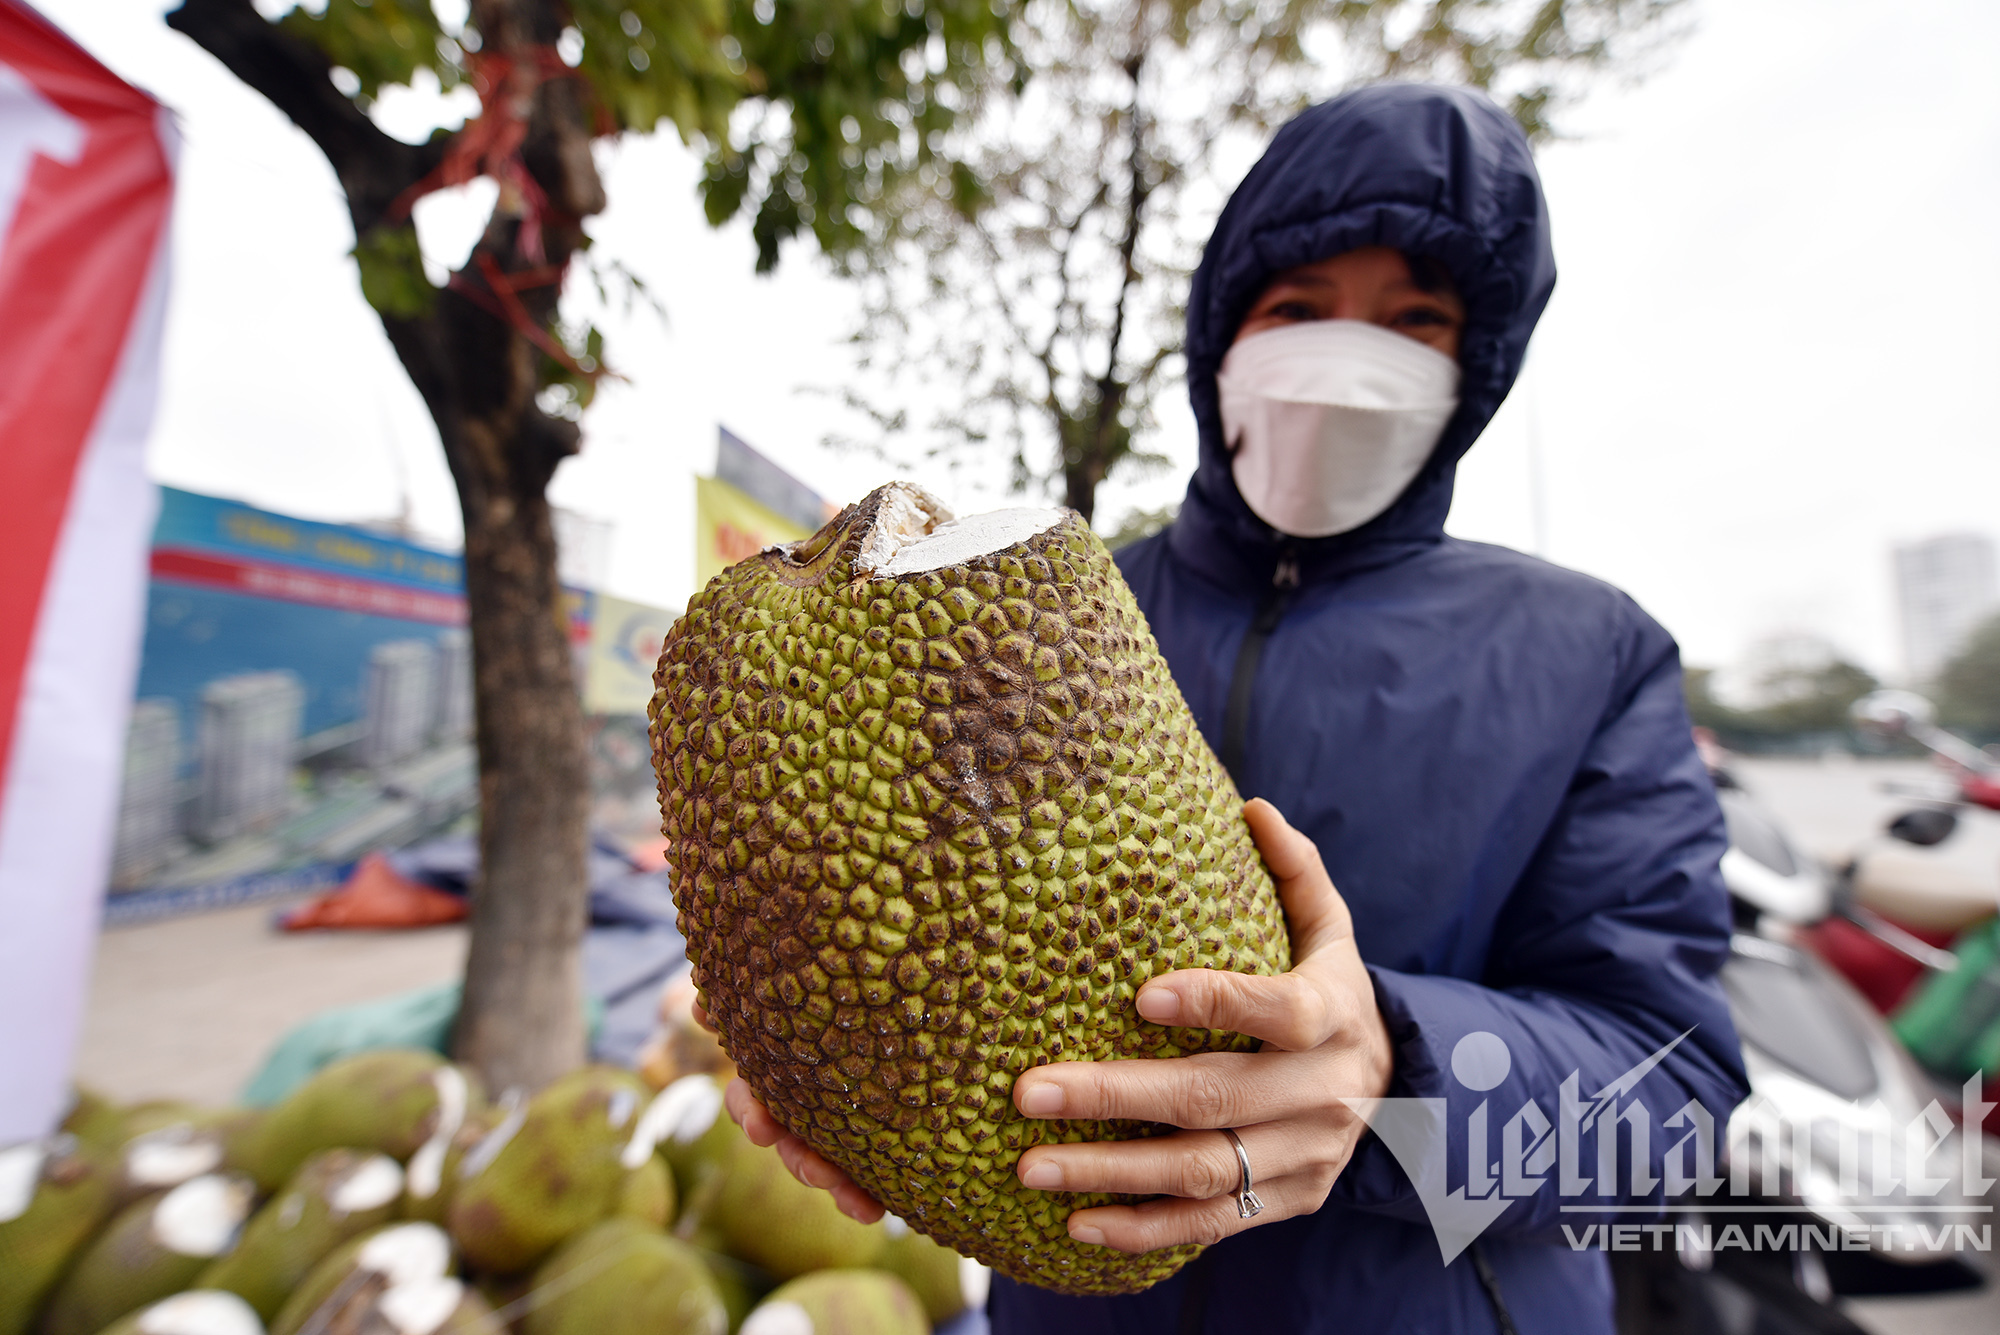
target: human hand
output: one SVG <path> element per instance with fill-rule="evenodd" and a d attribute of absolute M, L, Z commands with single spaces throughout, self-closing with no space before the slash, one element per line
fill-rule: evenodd
<path fill-rule="evenodd" d="M 1135 1253 L 1191 1242 L 1211 1244 L 1247 1228 L 1316 1211 L 1346 1163 L 1366 1126 L 1344 1100 L 1386 1096 L 1393 1069 L 1393 1048 L 1353 938 L 1350 913 L 1327 875 L 1316 846 L 1266 801 L 1253 798 L 1244 811 L 1260 853 L 1276 879 L 1290 929 L 1295 967 L 1276 977 L 1203 969 L 1175 971 L 1150 980 L 1137 995 L 1139 1015 L 1154 1023 L 1227 1030 L 1264 1040 L 1256 1053 L 1210 1053 L 1175 1059 L 1056 1063 L 1022 1073 L 1014 1087 L 1015 1106 L 1028 1118 L 1129 1119 L 1186 1128 L 1171 1135 L 1137 1140 L 1037 1146 L 1024 1153 L 1015 1170 L 1022 1183 L 1032 1189 L 1158 1196 L 1137 1206 L 1104 1206 L 1073 1212 L 1067 1223 L 1072 1239 Z M 1234 1148 L 1221 1127 L 1238 1131 L 1265 1209 L 1251 1220 L 1238 1218 L 1236 1192 L 1241 1175 Z"/>
<path fill-rule="evenodd" d="M 737 1077 L 725 1089 L 725 1108 L 754 1144 L 776 1148 L 787 1169 L 803 1184 L 829 1191 L 842 1212 L 864 1224 L 876 1223 L 886 1213 L 882 1206 L 807 1143 L 784 1128 L 757 1099 L 747 1082 Z"/>
<path fill-rule="evenodd" d="M 731 1079 L 724 1092 L 725 1109 L 755 1145 L 776 1148 L 787 1169 L 804 1185 L 830 1191 L 842 1212 L 864 1224 L 876 1222 L 886 1214 L 882 1206 L 803 1140 L 787 1130 L 766 1110 L 744 1079 Z M 713 1034 L 715 1028 L 698 998 L 691 1009 L 695 1021 Z"/>
<path fill-rule="evenodd" d="M 1364 1128 L 1341 1099 L 1384 1096 L 1394 1062 L 1390 1043 L 1353 941 L 1350 917 L 1309 839 L 1292 828 L 1270 803 L 1257 798 L 1244 807 L 1254 840 L 1276 880 L 1289 921 L 1295 968 L 1278 978 L 1208 970 L 1180 970 L 1149 981 L 1137 998 L 1141 1016 L 1157 1023 L 1227 1029 L 1265 1040 L 1260 1053 L 1209 1054 L 1166 1061 L 1068 1062 L 1026 1071 L 1015 1083 L 1015 1105 L 1030 1117 L 1131 1118 L 1194 1128 L 1235 1127 L 1245 1143 L 1266 1209 L 1253 1222 L 1236 1219 L 1234 1191 L 1240 1177 L 1232 1145 L 1216 1131 L 1198 1129 L 1149 1140 L 1037 1147 L 1023 1155 L 1016 1172 L 1031 1189 L 1159 1194 L 1169 1199 L 1075 1212 L 1069 1222 L 1072 1238 L 1138 1252 L 1193 1241 L 1212 1242 L 1245 1228 L 1318 1209 Z M 839 1168 L 777 1122 L 740 1078 L 725 1091 L 725 1107 L 753 1143 L 775 1148 L 798 1181 L 830 1191 L 843 1212 L 867 1224 L 885 1211 Z M 1030 1091 L 1054 1088 L 1062 1098 L 1056 1112 L 1023 1103 Z M 696 1022 L 713 1028 L 697 1001 Z"/>

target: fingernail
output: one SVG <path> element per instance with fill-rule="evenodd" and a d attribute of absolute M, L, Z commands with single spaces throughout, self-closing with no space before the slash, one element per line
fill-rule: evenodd
<path fill-rule="evenodd" d="M 1022 1169 L 1019 1174 L 1020 1179 L 1025 1186 L 1036 1189 L 1056 1189 L 1061 1187 L 1063 1175 L 1059 1167 L 1054 1162 L 1044 1159 L 1035 1162 Z"/>
<path fill-rule="evenodd" d="M 1103 1245 L 1105 1241 L 1104 1235 L 1100 1229 L 1087 1224 L 1072 1221 L 1068 1226 L 1068 1231 L 1073 1240 L 1092 1245 Z"/>
<path fill-rule="evenodd" d="M 1061 1112 L 1064 1100 L 1061 1087 L 1053 1082 L 1036 1082 L 1021 1093 L 1019 1105 L 1024 1115 L 1035 1117 L 1053 1117 Z"/>
<path fill-rule="evenodd" d="M 1169 987 L 1161 986 L 1141 990 L 1135 1003 L 1142 1018 L 1155 1023 L 1166 1024 L 1174 1022 L 1181 1012 L 1181 1001 L 1176 990 Z"/>

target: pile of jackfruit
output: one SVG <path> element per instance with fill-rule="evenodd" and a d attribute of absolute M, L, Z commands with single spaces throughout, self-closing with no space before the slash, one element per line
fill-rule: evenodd
<path fill-rule="evenodd" d="M 841 1215 L 828 1195 L 794 1181 L 774 1151 L 751 1145 L 724 1112 L 719 1074 L 678 1074 L 661 1090 L 629 1070 L 586 1067 L 527 1099 L 488 1100 L 471 1074 L 430 1052 L 394 1050 L 366 1053 L 328 1065 L 271 1110 L 215 1110 L 163 1103 L 120 1108 L 84 1094 L 53 1141 L 0 1153 L 0 1331 L 3 1335 L 776 1335 L 921 1335 L 983 1298 L 985 1271 L 892 1219 L 866 1226 Z"/>

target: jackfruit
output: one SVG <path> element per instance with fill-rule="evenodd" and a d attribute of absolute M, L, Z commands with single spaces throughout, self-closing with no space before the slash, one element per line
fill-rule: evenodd
<path fill-rule="evenodd" d="M 652 1155 L 653 1141 L 637 1136 L 639 1115 L 650 1092 L 631 1072 L 600 1066 L 579 1070 L 551 1084 L 466 1156 L 448 1213 L 448 1230 L 468 1261 L 479 1268 L 503 1273 L 522 1269 L 539 1261 L 562 1241 L 615 1212 L 631 1174 L 644 1162 L 637 1153 L 629 1166 L 624 1157 L 643 1138 L 643 1155 Z"/>
<path fill-rule="evenodd" d="M 72 1102 L 58 1130 L 88 1144 L 115 1145 L 125 1134 L 125 1112 L 99 1092 L 83 1086 L 75 1086 L 72 1092 Z"/>
<path fill-rule="evenodd" d="M 893 483 L 846 510 L 808 540 L 762 552 L 726 570 L 695 597 L 666 640 L 649 709 L 674 893 L 702 1001 L 739 1071 L 773 1115 L 915 1228 L 1022 1281 L 1076 1294 L 1135 1291 L 1170 1275 L 1199 1250 L 1188 1246 L 1134 1257 L 1072 1241 L 1064 1224 L 1073 1209 L 1137 1198 L 1027 1191 L 1013 1175 L 1020 1153 L 1036 1143 L 1131 1138 L 1159 1130 L 1139 1123 L 1023 1119 L 1010 1103 L 1016 1076 L 1047 1061 L 1158 1058 L 1255 1047 L 1242 1035 L 1150 1025 L 1136 1015 L 1135 993 L 1152 976 L 1194 966 L 1275 974 L 1290 966 L 1284 917 L 1228 776 L 1206 744 L 1110 554 L 1073 511 L 1011 510 L 958 523 L 921 489 Z"/>
<path fill-rule="evenodd" d="M 232 1247 L 249 1212 L 255 1190 L 247 1178 L 212 1174 L 191 1178 L 170 1190 L 144 1199 L 124 1210 L 78 1254 L 52 1296 L 39 1324 L 42 1335 L 92 1335 L 123 1315 L 187 1288 L 212 1262 Z"/>
<path fill-rule="evenodd" d="M 875 1267 L 899 1277 L 916 1293 L 931 1323 L 940 1324 L 965 1310 L 984 1306 L 990 1278 L 987 1268 L 971 1258 L 966 1258 L 911 1229 L 896 1216 L 889 1216 L 882 1222 L 886 1238 Z"/>
<path fill-rule="evenodd" d="M 775 1281 L 765 1272 L 724 1252 L 692 1243 L 696 1253 L 707 1267 L 720 1295 L 727 1315 L 728 1330 L 736 1332 L 758 1299 L 776 1285 Z"/>
<path fill-rule="evenodd" d="M 535 1291 L 542 1300 L 526 1314 L 522 1335 L 723 1335 L 729 1322 L 723 1300 L 706 1266 L 692 1248 L 627 1217 L 599 1223 L 563 1245 L 535 1274 Z"/>
<path fill-rule="evenodd" d="M 264 1335 L 264 1328 L 257 1314 L 237 1294 L 210 1290 L 192 1290 L 163 1299 L 108 1326 L 100 1335 Z"/>
<path fill-rule="evenodd" d="M 774 1149 L 754 1145 L 746 1139 L 741 1142 L 722 1175 L 722 1187 L 709 1216 L 729 1251 L 783 1281 L 821 1269 L 865 1267 L 874 1263 L 886 1239 L 883 1229 L 859 1223 L 841 1212 L 830 1193 L 804 1185 L 794 1178 Z"/>
<path fill-rule="evenodd" d="M 739 1144 L 747 1143 L 740 1129 L 723 1112 L 723 1088 L 719 1081 L 706 1074 L 682 1077 L 662 1091 L 648 1108 L 646 1116 L 654 1120 L 659 1152 L 673 1172 L 678 1208 L 674 1232 L 688 1241 L 706 1222 L 721 1188 L 724 1173 Z"/>
<path fill-rule="evenodd" d="M 291 1296 L 269 1328 L 269 1335 L 295 1335 L 309 1326 L 324 1331 L 384 1330 L 399 1335 L 502 1335 L 503 1328 L 484 1298 L 451 1274 L 454 1255 L 444 1231 L 429 1223 L 404 1223 L 389 1226 L 349 1241 L 321 1262 Z"/>
<path fill-rule="evenodd" d="M 929 1335 L 930 1326 L 918 1297 L 903 1281 L 881 1270 L 825 1270 L 791 1281 L 771 1292 L 744 1322 L 738 1335 Z"/>
<path fill-rule="evenodd" d="M 199 1288 L 231 1291 L 245 1299 L 263 1321 L 270 1321 L 319 1262 L 345 1241 L 391 1220 L 403 1191 L 403 1172 L 388 1156 L 339 1147 L 318 1152 L 308 1159 L 289 1183 L 251 1218 L 234 1250 L 213 1264 L 198 1278 Z"/>
<path fill-rule="evenodd" d="M 101 1139 L 86 1142 L 65 1132 L 45 1141 L 0 1148 L 0 1335 L 23 1335 L 74 1254 L 111 1214 L 118 1186 L 119 1172 L 115 1151 Z"/>
<path fill-rule="evenodd" d="M 664 1229 L 673 1218 L 675 1203 L 673 1179 L 666 1163 L 656 1154 L 650 1154 L 639 1169 L 632 1172 L 620 1195 L 615 1214 L 637 1219 L 657 1229 Z"/>
<path fill-rule="evenodd" d="M 403 1217 L 444 1226 L 456 1187 L 464 1178 L 463 1166 L 467 1156 L 516 1109 L 517 1092 L 499 1104 L 483 1105 L 468 1111 L 458 1128 L 440 1142 L 437 1134 L 413 1155 L 407 1165 Z M 433 1144 L 441 1144 L 441 1152 L 432 1149 Z"/>
<path fill-rule="evenodd" d="M 636 1070 L 656 1089 L 663 1089 L 690 1074 L 711 1074 L 723 1085 L 736 1074 L 716 1035 L 697 1023 L 692 1013 L 697 994 L 690 972 L 684 969 L 662 988 L 659 1004 L 660 1030 L 651 1037 L 635 1059 Z"/>
<path fill-rule="evenodd" d="M 221 1132 L 195 1119 L 192 1110 L 160 1108 L 155 1115 L 141 1115 L 128 1120 L 127 1128 L 131 1133 L 119 1148 L 122 1169 L 121 1200 L 126 1203 L 223 1169 L 230 1151 Z"/>
<path fill-rule="evenodd" d="M 245 1150 L 248 1166 L 263 1191 L 272 1191 L 289 1181 L 309 1155 L 318 1150 L 339 1147 L 376 1151 L 398 1160 L 408 1160 L 447 1123 L 455 1123 L 482 1100 L 482 1094 L 464 1069 L 447 1063 L 433 1051 L 410 1049 L 390 1049 L 365 1052 L 331 1063 L 303 1083 L 265 1116 Z"/>

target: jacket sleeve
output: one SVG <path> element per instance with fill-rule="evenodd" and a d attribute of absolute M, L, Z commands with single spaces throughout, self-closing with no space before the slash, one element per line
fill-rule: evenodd
<path fill-rule="evenodd" d="M 1422 1220 L 1426 1205 L 1411 1178 L 1438 1190 L 1462 1188 L 1484 1159 L 1465 1196 L 1486 1196 L 1487 1174 L 1513 1203 L 1488 1228 L 1500 1236 L 1552 1232 L 1561 1223 L 1601 1222 L 1576 1208 L 1662 1201 L 1662 1164 L 1699 1119 L 1684 1110 L 1691 1101 L 1707 1111 L 1718 1138 L 1747 1087 L 1737 1039 L 1716 975 L 1728 952 L 1729 908 L 1718 865 L 1727 837 L 1712 785 L 1692 745 L 1675 645 L 1662 629 L 1631 607 L 1611 697 L 1536 854 L 1498 918 L 1481 980 L 1370 970 L 1398 1059 L 1390 1098 L 1442 1101 L 1445 1137 L 1428 1136 L 1444 1172 L 1412 1165 L 1406 1134 L 1399 1159 L 1378 1133 L 1367 1135 L 1334 1190 L 1334 1198 L 1354 1207 Z M 1618 1119 L 1615 1182 L 1605 1183 L 1597 1143 L 1604 1090 L 1626 1086 L 1611 1108 Z M 1453 1052 L 1467 1035 L 1483 1032 L 1500 1038 L 1506 1059 L 1492 1059 L 1500 1046 L 1481 1039 L 1488 1060 L 1463 1063 L 1475 1089 L 1453 1072 Z M 1485 1153 L 1469 1153 L 1471 1128 L 1487 1127 Z M 1537 1153 L 1533 1136 L 1553 1126 Z M 1500 1179 L 1512 1167 L 1514 1190 Z"/>

